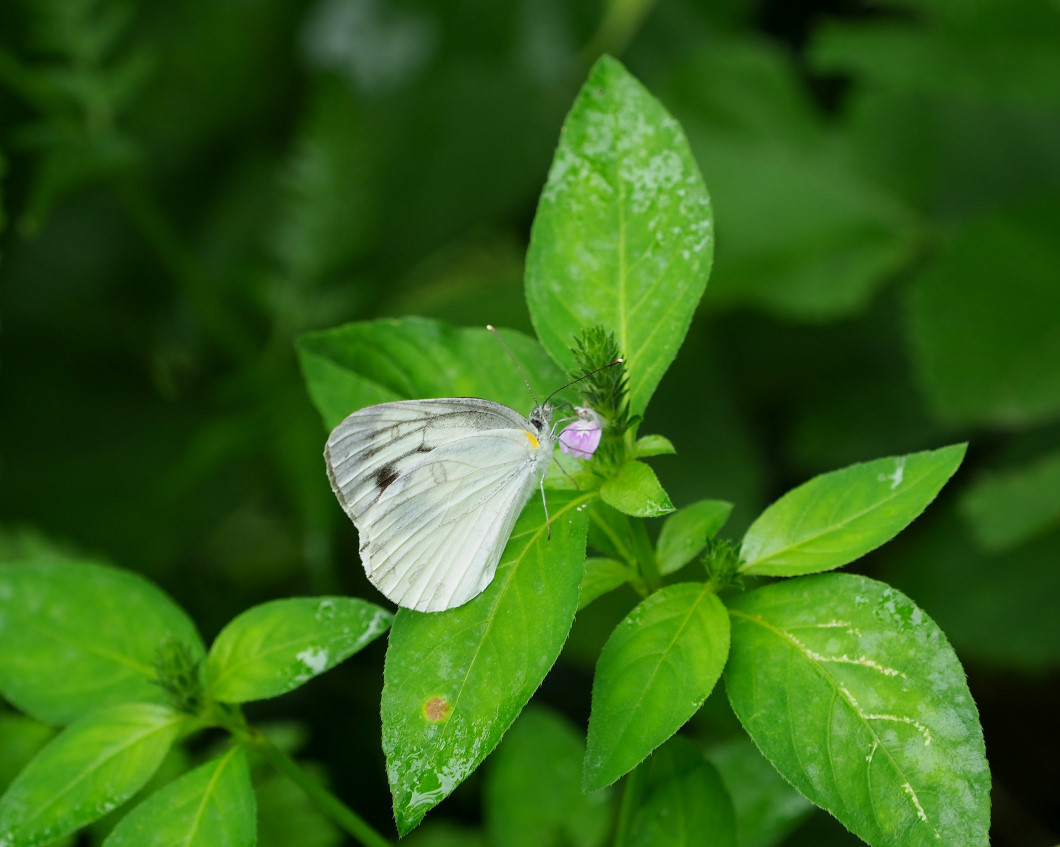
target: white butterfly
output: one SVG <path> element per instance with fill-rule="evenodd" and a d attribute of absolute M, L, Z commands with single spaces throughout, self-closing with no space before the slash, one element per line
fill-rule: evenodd
<path fill-rule="evenodd" d="M 329 436 L 324 454 L 333 491 L 359 532 L 361 559 L 369 580 L 388 598 L 401 606 L 427 612 L 455 608 L 474 598 L 490 584 L 516 521 L 534 489 L 541 486 L 552 459 L 555 436 L 552 427 L 553 407 L 547 403 L 536 406 L 528 419 L 502 404 L 473 397 L 390 402 L 359 409 L 340 423 Z"/>

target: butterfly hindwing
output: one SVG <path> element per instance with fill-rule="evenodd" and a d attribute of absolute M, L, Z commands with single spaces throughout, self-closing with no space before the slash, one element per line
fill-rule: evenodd
<path fill-rule="evenodd" d="M 389 598 L 404 606 L 428 612 L 460 605 L 480 593 L 492 580 L 501 554 L 516 520 L 536 484 L 535 468 L 526 436 L 516 429 L 476 434 L 438 447 L 427 460 L 404 473 L 366 512 L 357 526 L 361 536 L 361 557 L 370 580 Z"/>
<path fill-rule="evenodd" d="M 533 433 L 533 424 L 502 404 L 471 398 L 389 402 L 360 410 L 347 417 L 329 436 L 325 454 L 333 489 L 361 535 L 361 558 L 370 580 L 388 597 L 403 606 L 429 611 L 451 608 L 471 599 L 490 583 L 514 523 L 551 457 L 551 436 Z"/>

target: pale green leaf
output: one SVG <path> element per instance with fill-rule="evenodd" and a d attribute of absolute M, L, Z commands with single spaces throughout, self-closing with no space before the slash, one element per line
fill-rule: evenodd
<path fill-rule="evenodd" d="M 527 260 L 526 298 L 534 325 L 544 347 L 569 372 L 576 363 L 570 348 L 575 336 L 586 327 L 601 325 L 614 333 L 628 370 L 631 412 L 641 414 L 684 338 L 709 276 L 714 242 L 709 196 L 679 124 L 616 60 L 606 56 L 597 62 L 567 117 L 533 225 Z"/>
<path fill-rule="evenodd" d="M 742 572 L 750 574 L 791 576 L 840 567 L 882 545 L 911 523 L 931 502 L 959 466 L 967 446 L 960 444 L 943 448 L 857 464 L 816 477 L 782 496 L 757 518 L 747 532 L 741 545 Z"/>
<path fill-rule="evenodd" d="M 52 559 L 9 564 L 0 568 L 0 644 L 0 692 L 22 710 L 43 721 L 62 725 L 96 709 L 131 701 L 166 702 L 162 689 L 153 683 L 155 649 L 170 639 L 183 642 L 197 659 L 204 651 L 195 626 L 183 611 L 157 587 L 138 575 L 110 567 L 71 560 Z"/>
<path fill-rule="evenodd" d="M 717 682 L 728 654 L 730 622 L 718 597 L 703 583 L 682 583 L 665 587 L 638 604 L 614 630 L 601 653 L 594 678 L 584 774 L 585 786 L 593 790 L 610 784 L 641 762 L 649 753 L 675 733 L 698 710 Z"/>
<path fill-rule="evenodd" d="M 600 489 L 600 496 L 603 502 L 624 514 L 636 517 L 657 517 L 675 511 L 672 503 L 651 467 L 640 461 L 632 460 L 623 464 L 615 475 L 604 482 Z"/>
<path fill-rule="evenodd" d="M 0 842 L 10 847 L 36 847 L 87 825 L 126 801 L 148 781 L 189 718 L 159 705 L 135 703 L 98 710 L 70 725 L 51 741 L 23 770 L 0 800 Z"/>
<path fill-rule="evenodd" d="M 990 779 L 978 716 L 960 663 L 937 625 L 906 596 L 884 584 L 856 575 L 833 574 L 776 583 L 732 599 L 732 648 L 724 679 L 732 707 L 757 746 L 788 781 L 817 805 L 829 811 L 854 833 L 873 846 L 959 844 L 963 847 L 984 847 L 987 843 Z"/>
<path fill-rule="evenodd" d="M 633 455 L 637 458 L 644 458 L 661 455 L 668 455 L 676 453 L 676 449 L 669 439 L 660 435 L 647 435 L 639 437 L 634 446 Z"/>
<path fill-rule="evenodd" d="M 211 647 L 206 662 L 206 684 L 209 695 L 220 702 L 238 703 L 274 697 L 294 689 L 345 660 L 386 630 L 393 616 L 381 607 L 360 599 L 344 597 L 283 598 L 254 607 L 240 614 L 223 629 Z"/>
<path fill-rule="evenodd" d="M 715 500 L 701 500 L 680 509 L 665 520 L 661 528 L 657 546 L 658 565 L 661 575 L 675 572 L 689 562 L 704 549 L 709 538 L 713 537 L 726 521 L 732 509 L 732 503 Z"/>
<path fill-rule="evenodd" d="M 589 497 L 557 494 L 550 497 L 551 539 L 547 531 L 542 505 L 532 501 L 517 522 L 491 585 L 479 596 L 459 608 L 428 614 L 400 608 L 390 633 L 382 699 L 382 737 L 398 830 L 403 836 L 417 825 L 429 809 L 446 797 L 494 748 L 543 679 L 559 654 L 576 612 L 585 551 L 585 538 Z"/>
<path fill-rule="evenodd" d="M 251 785 L 245 754 L 241 748 L 233 747 L 217 758 L 187 773 L 153 794 L 121 820 L 104 843 L 104 847 L 254 847 L 256 840 L 256 807 L 254 790 Z"/>

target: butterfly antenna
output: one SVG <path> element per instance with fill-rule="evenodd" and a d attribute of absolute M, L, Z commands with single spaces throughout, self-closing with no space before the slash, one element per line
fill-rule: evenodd
<path fill-rule="evenodd" d="M 537 399 L 535 392 L 530 384 L 526 374 L 519 362 L 498 332 L 492 325 L 487 325 L 487 329 L 496 337 L 514 363 L 520 374 L 533 399 L 535 406 L 539 405 Z"/>
<path fill-rule="evenodd" d="M 552 397 L 566 389 L 574 385 L 603 370 L 624 362 L 624 358 L 621 357 L 605 365 L 595 369 L 557 389 L 547 397 L 545 403 L 547 404 Z"/>

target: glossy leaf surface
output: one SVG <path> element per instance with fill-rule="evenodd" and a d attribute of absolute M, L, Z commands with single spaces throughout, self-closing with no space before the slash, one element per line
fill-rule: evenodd
<path fill-rule="evenodd" d="M 675 572 L 689 562 L 704 549 L 709 538 L 713 537 L 724 524 L 732 510 L 732 504 L 716 500 L 701 500 L 680 509 L 663 523 L 657 545 L 658 564 L 660 573 L 667 574 Z"/>
<path fill-rule="evenodd" d="M 162 689 L 153 683 L 155 650 L 170 638 L 185 644 L 196 658 L 205 652 L 193 623 L 170 598 L 148 580 L 126 571 L 76 560 L 48 560 L 8 564 L 0 569 L 0 687 L 2 694 L 23 711 L 47 723 L 64 724 L 96 709 L 131 701 L 166 703 Z"/>
<path fill-rule="evenodd" d="M 491 752 L 553 665 L 567 636 L 577 608 L 584 559 L 588 497 L 557 494 L 550 497 L 551 539 L 547 535 L 542 505 L 532 502 L 518 521 L 489 588 L 464 606 L 442 612 L 422 613 L 400 608 L 393 624 L 386 661 L 382 699 L 383 745 L 399 834 L 412 830 L 429 810 L 447 796 Z"/>
<path fill-rule="evenodd" d="M 254 847 L 256 840 L 256 803 L 245 754 L 241 748 L 233 747 L 217 758 L 193 770 L 154 793 L 121 820 L 104 843 L 104 847 Z"/>
<path fill-rule="evenodd" d="M 599 325 L 614 333 L 628 368 L 631 410 L 641 414 L 684 338 L 707 281 L 713 254 L 713 230 L 709 196 L 680 126 L 652 96 L 615 60 L 606 56 L 596 63 L 566 119 L 533 225 L 527 260 L 526 296 L 534 326 L 545 349 L 568 371 L 573 367 L 572 340 L 583 328 Z"/>
<path fill-rule="evenodd" d="M 0 841 L 11 847 L 36 847 L 91 823 L 127 800 L 148 781 L 187 721 L 186 717 L 164 707 L 151 704 L 127 704 L 97 711 L 70 725 L 44 748 L 19 775 L 0 800 Z"/>
<path fill-rule="evenodd" d="M 778 576 L 792 576 L 831 569 L 847 564 L 890 540 L 924 510 L 960 465 L 967 445 L 959 444 L 939 449 L 862 463 L 818 476 L 789 492 L 767 508 L 748 529 L 741 546 L 742 572 Z"/>
<path fill-rule="evenodd" d="M 360 599 L 344 597 L 284 598 L 257 606 L 239 615 L 223 629 L 211 647 L 206 661 L 206 683 L 209 694 L 220 702 L 238 703 L 274 697 L 296 688 L 348 658 L 386 630 L 393 616 L 381 607 Z"/>
<path fill-rule="evenodd" d="M 732 599 L 732 649 L 724 680 L 735 713 L 763 753 L 792 785 L 871 845 L 987 845 L 990 779 L 977 712 L 960 663 L 941 631 L 909 598 L 883 583 L 850 574 L 830 574 L 772 584 Z"/>
<path fill-rule="evenodd" d="M 674 511 L 673 505 L 651 467 L 644 463 L 635 460 L 627 462 L 620 467 L 616 475 L 606 480 L 600 488 L 600 496 L 603 502 L 624 514 L 636 517 L 657 517 Z"/>
<path fill-rule="evenodd" d="M 642 761 L 649 753 L 675 733 L 695 713 L 712 690 L 723 669 L 729 649 L 729 621 L 719 598 L 702 583 L 682 583 L 664 587 L 640 603 L 614 630 L 600 655 L 594 679 L 585 764 L 585 787 L 593 789 L 609 785 Z"/>

